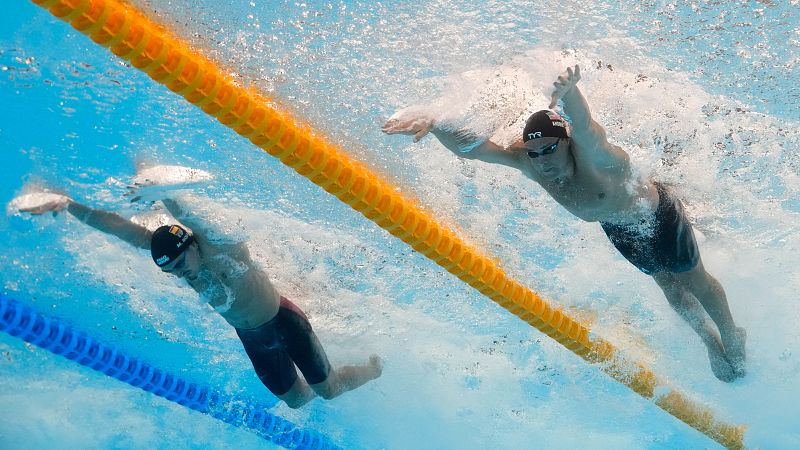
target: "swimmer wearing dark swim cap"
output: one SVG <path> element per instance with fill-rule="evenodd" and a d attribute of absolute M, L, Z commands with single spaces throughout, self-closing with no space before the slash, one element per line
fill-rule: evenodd
<path fill-rule="evenodd" d="M 540 110 L 529 117 L 523 131 L 523 143 L 530 140 L 548 137 L 563 138 L 570 138 L 567 123 L 559 114 L 549 110 Z"/>
<path fill-rule="evenodd" d="M 155 263 L 160 267 L 164 267 L 179 256 L 194 242 L 194 238 L 190 232 L 184 228 L 178 225 L 166 225 L 158 228 L 153 232 L 151 240 L 151 255 Z"/>
<path fill-rule="evenodd" d="M 537 183 L 558 203 L 576 217 L 587 222 L 599 222 L 607 237 L 623 257 L 641 271 L 651 276 L 669 301 L 698 334 L 707 349 L 712 372 L 720 381 L 729 382 L 746 375 L 746 331 L 733 321 L 724 289 L 703 266 L 691 226 L 681 202 L 667 186 L 644 176 L 632 167 L 630 155 L 619 146 L 609 142 L 605 129 L 593 119 L 589 105 L 577 85 L 581 77 L 580 68 L 576 65 L 554 81 L 548 110 L 538 111 L 528 118 L 520 138 L 507 145 L 489 140 L 469 153 L 461 154 L 456 134 L 440 127 L 434 135 L 446 148 L 460 157 L 513 168 Z M 383 126 L 386 133 L 414 135 L 416 139 L 432 128 L 436 118 L 420 110 L 400 115 Z M 570 120 L 569 125 L 552 110 L 560 103 Z M 686 306 L 685 296 L 695 296 L 699 302 Z M 712 318 L 716 328 L 709 326 L 708 316 Z M 500 104 L 507 100 L 501 96 L 495 100 Z M 467 118 L 448 119 L 456 122 Z"/>
<path fill-rule="evenodd" d="M 32 214 L 65 211 L 97 230 L 117 237 L 137 248 L 150 248 L 153 260 L 162 271 L 179 278 L 233 327 L 251 361 L 258 379 L 276 396 L 292 408 L 299 408 L 317 396 L 329 400 L 379 377 L 383 369 L 382 359 L 372 354 L 366 363 L 341 368 L 331 367 L 324 349 L 303 311 L 280 294 L 270 281 L 268 275 L 252 260 L 246 245 L 230 245 L 231 239 L 203 240 L 206 230 L 214 229 L 214 223 L 190 214 L 172 198 L 161 198 L 163 205 L 172 216 L 190 225 L 197 233 L 197 237 L 181 225 L 162 226 L 152 232 L 146 227 L 113 213 L 88 207 L 62 195 L 45 197 L 39 204 L 25 209 Z M 147 291 L 162 298 L 157 285 Z M 302 367 L 302 380 L 295 367 Z"/>

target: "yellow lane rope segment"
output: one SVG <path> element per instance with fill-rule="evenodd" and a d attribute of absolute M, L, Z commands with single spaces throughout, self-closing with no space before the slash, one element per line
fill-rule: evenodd
<path fill-rule="evenodd" d="M 508 277 L 495 262 L 461 240 L 448 228 L 441 225 L 416 204 L 362 164 L 350 158 L 341 150 L 286 113 L 275 109 L 274 102 L 254 90 L 240 87 L 214 63 L 132 6 L 119 0 L 32 0 L 112 52 L 167 87 L 312 181 L 494 301 L 589 362 L 598 363 L 605 372 L 675 417 L 729 448 L 743 448 L 744 426 L 729 425 L 714 418 L 713 411 L 690 400 L 684 395 L 668 386 L 642 364 L 626 361 L 609 342 L 597 337 L 589 338 L 589 330 L 559 308 L 555 308 L 531 290 Z"/>

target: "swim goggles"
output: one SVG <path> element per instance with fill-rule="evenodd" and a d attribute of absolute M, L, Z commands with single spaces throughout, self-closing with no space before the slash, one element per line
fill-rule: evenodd
<path fill-rule="evenodd" d="M 541 148 L 540 148 L 538 154 L 535 150 L 527 149 L 527 153 L 530 158 L 538 158 L 538 157 L 554 153 L 557 150 L 560 140 L 556 142 Z"/>
<path fill-rule="evenodd" d="M 172 273 L 176 273 L 182 270 L 186 263 L 186 251 L 184 251 L 178 258 L 175 262 L 172 268 L 168 269 L 161 268 L 163 272 Z"/>

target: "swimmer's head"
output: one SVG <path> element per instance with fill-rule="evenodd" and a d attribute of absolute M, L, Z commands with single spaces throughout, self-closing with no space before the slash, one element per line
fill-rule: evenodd
<path fill-rule="evenodd" d="M 181 255 L 194 242 L 194 238 L 190 232 L 179 225 L 166 225 L 158 228 L 154 231 L 151 241 L 151 255 L 154 261 L 159 267 L 163 267 L 169 264 Z"/>
<path fill-rule="evenodd" d="M 541 138 L 569 138 L 568 124 L 561 116 L 554 112 L 549 110 L 541 110 L 531 115 L 527 121 L 523 133 L 523 142 Z"/>

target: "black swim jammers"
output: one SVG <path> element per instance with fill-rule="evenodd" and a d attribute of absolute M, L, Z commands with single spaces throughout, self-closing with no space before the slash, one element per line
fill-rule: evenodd
<path fill-rule="evenodd" d="M 289 391 L 297 379 L 296 364 L 309 384 L 317 384 L 326 380 L 330 371 L 329 361 L 305 314 L 295 305 L 282 296 L 279 312 L 273 319 L 254 329 L 235 329 L 260 380 L 276 396 L 283 395 Z"/>
<path fill-rule="evenodd" d="M 663 271 L 676 273 L 689 271 L 694 268 L 699 260 L 699 253 L 693 232 L 680 201 L 672 196 L 665 186 L 655 182 L 659 195 L 659 204 L 651 223 L 635 226 L 618 225 L 601 222 L 601 226 L 612 243 L 627 260 L 646 274 L 653 274 Z"/>

